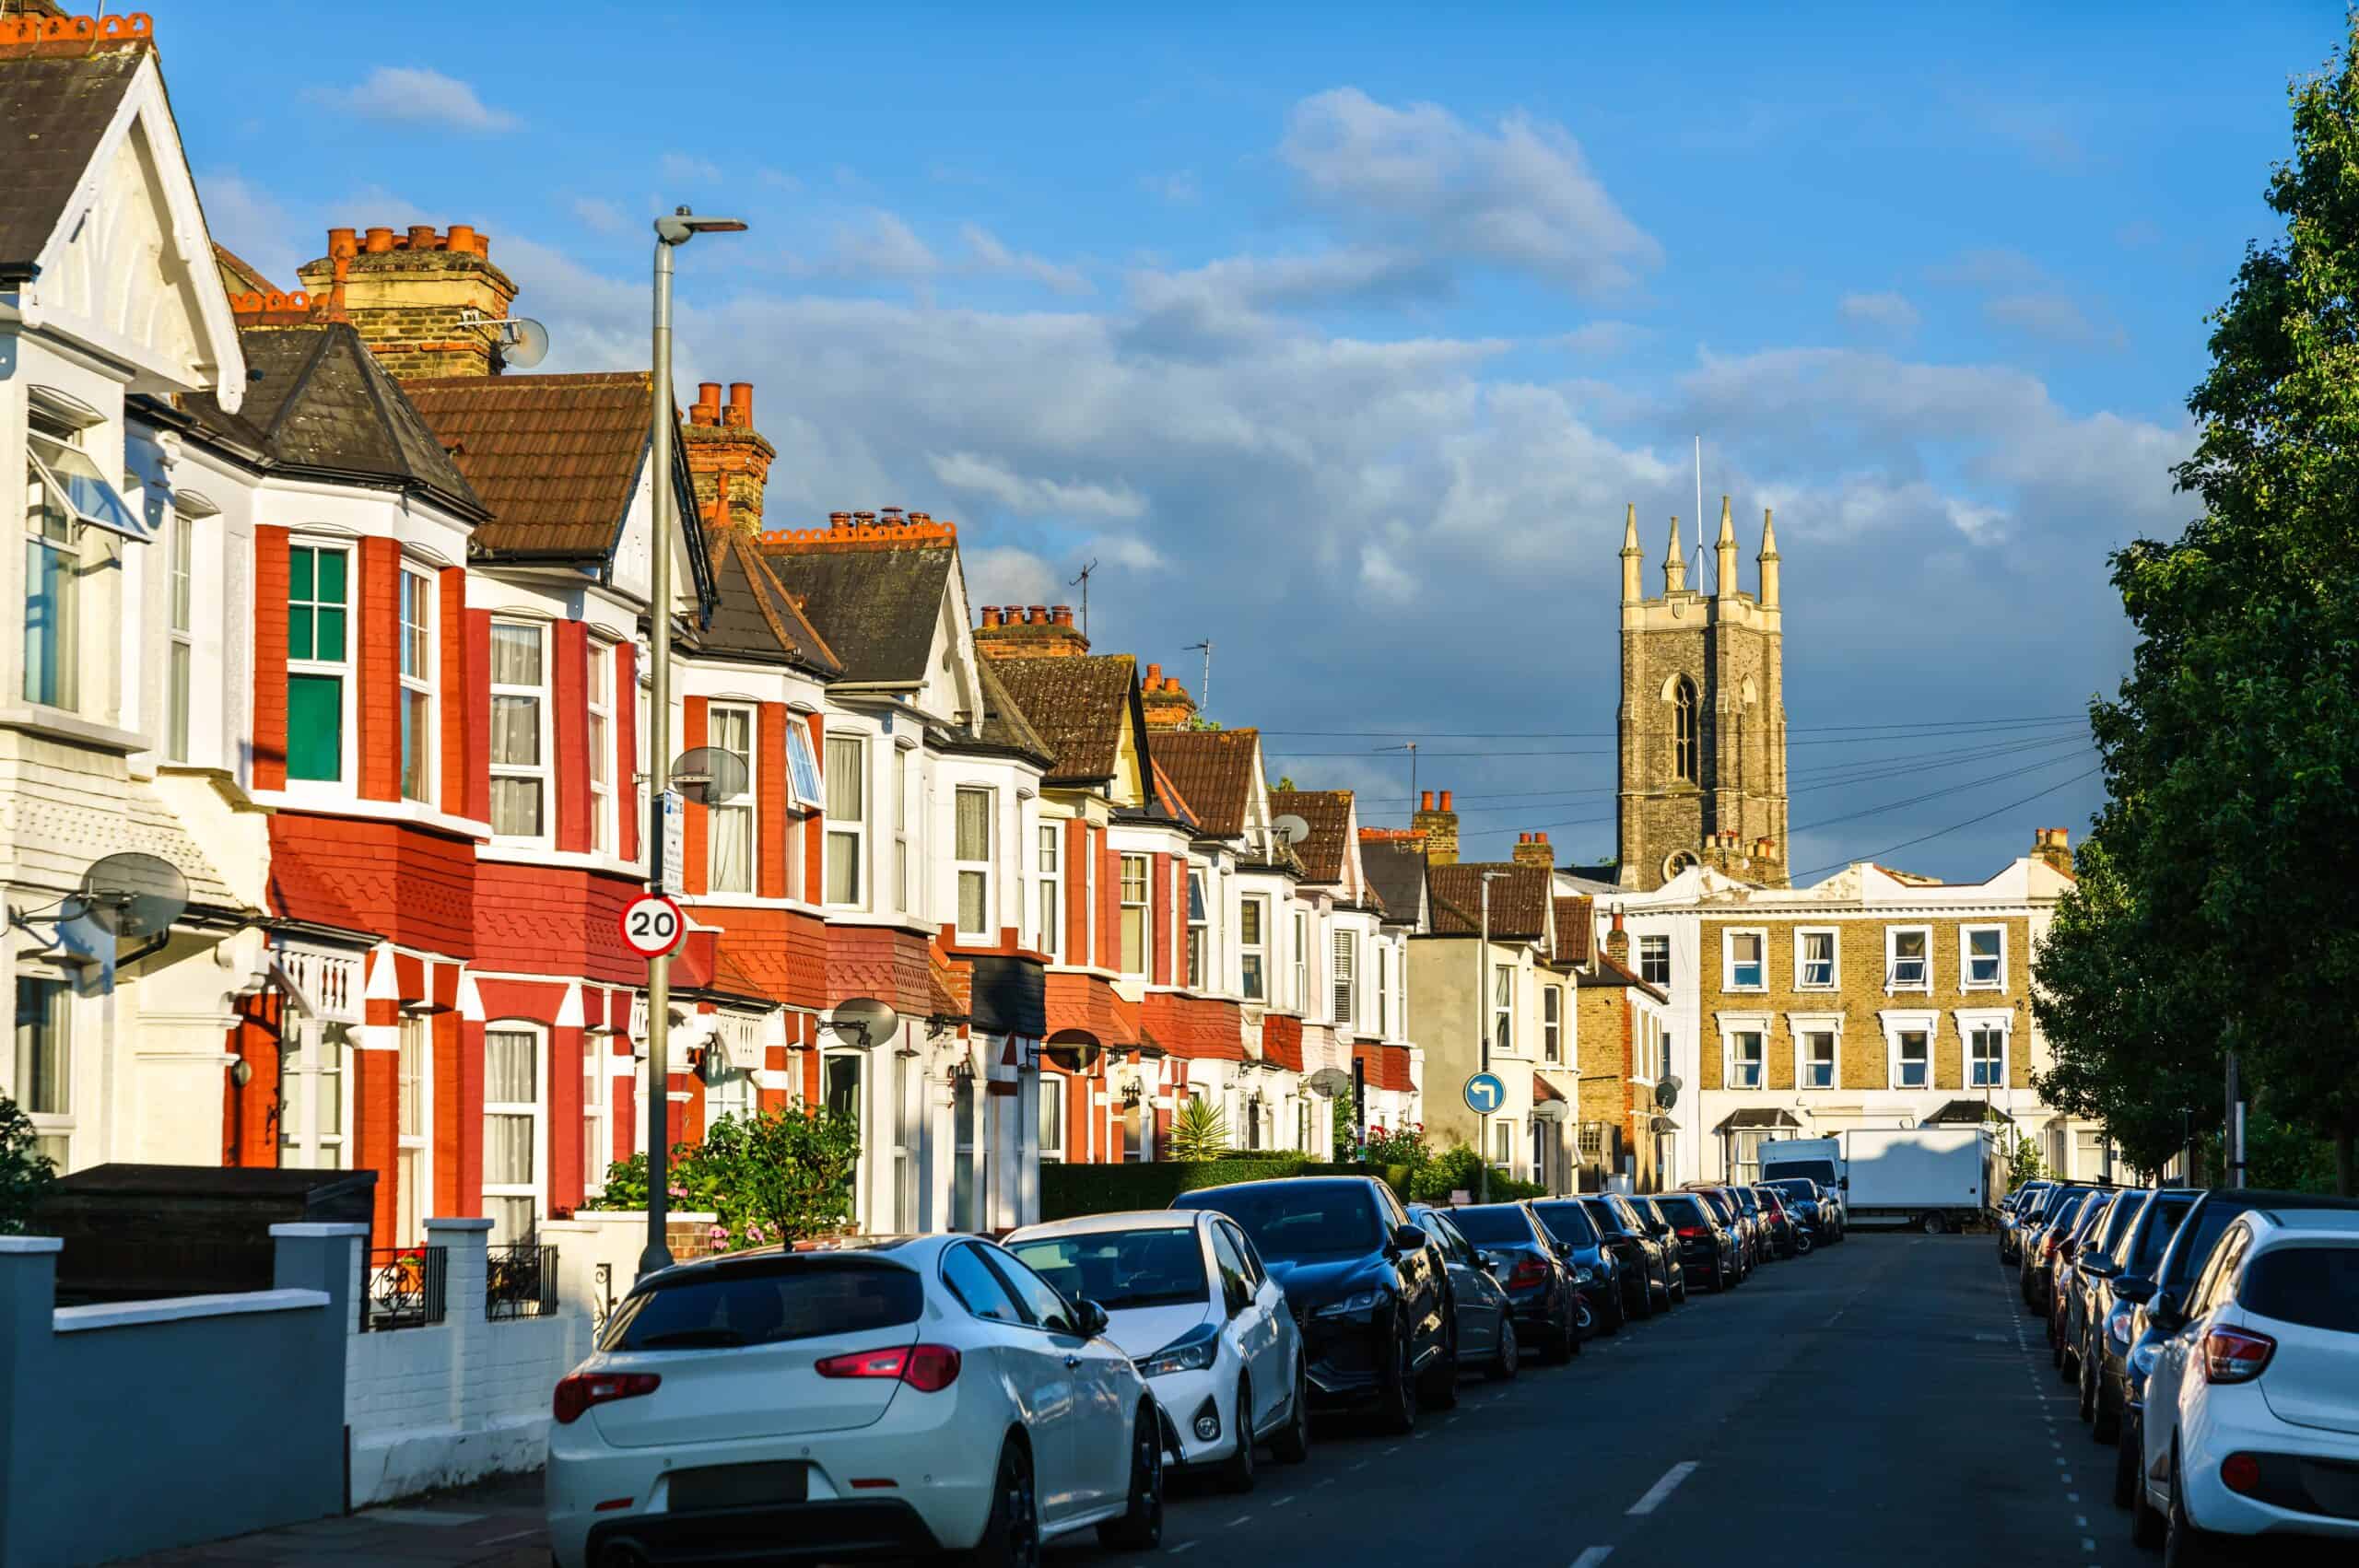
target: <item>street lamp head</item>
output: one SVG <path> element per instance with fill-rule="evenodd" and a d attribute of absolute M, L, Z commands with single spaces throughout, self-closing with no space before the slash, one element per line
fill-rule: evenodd
<path fill-rule="evenodd" d="M 675 209 L 675 213 L 654 219 L 654 228 L 661 243 L 675 246 L 684 244 L 698 233 L 711 232 L 742 232 L 748 227 L 744 221 L 733 218 L 695 215 L 685 205 Z"/>

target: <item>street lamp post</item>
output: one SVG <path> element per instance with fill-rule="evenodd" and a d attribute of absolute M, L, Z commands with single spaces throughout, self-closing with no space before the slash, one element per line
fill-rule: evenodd
<path fill-rule="evenodd" d="M 736 219 L 698 216 L 684 205 L 654 221 L 651 466 L 652 517 L 651 612 L 651 700 L 649 856 L 651 890 L 660 893 L 677 869 L 663 864 L 665 798 L 669 790 L 672 744 L 670 697 L 672 551 L 676 524 L 671 479 L 675 414 L 672 396 L 672 297 L 675 249 L 700 232 L 741 232 L 747 226 Z M 672 1265 L 668 1244 L 668 1091 L 669 954 L 648 959 L 647 1175 L 648 1193 L 647 1237 L 640 1260 L 640 1276 Z"/>

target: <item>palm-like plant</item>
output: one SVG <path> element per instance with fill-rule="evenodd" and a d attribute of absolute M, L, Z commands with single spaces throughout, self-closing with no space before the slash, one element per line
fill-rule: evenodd
<path fill-rule="evenodd" d="M 1170 1153 L 1175 1160 L 1186 1162 L 1210 1160 L 1229 1152 L 1229 1133 L 1224 1111 L 1207 1099 L 1190 1097 L 1182 1103 L 1174 1116 Z"/>

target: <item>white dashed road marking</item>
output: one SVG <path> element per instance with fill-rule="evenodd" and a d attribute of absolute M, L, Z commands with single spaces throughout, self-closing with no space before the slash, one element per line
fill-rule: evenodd
<path fill-rule="evenodd" d="M 1632 1516 L 1649 1515 L 1655 1511 L 1684 1480 L 1698 1468 L 1698 1461 L 1684 1461 L 1673 1466 L 1637 1502 L 1625 1512 Z"/>
<path fill-rule="evenodd" d="M 1596 1568 L 1607 1559 L 1613 1549 L 1608 1546 L 1593 1546 L 1587 1549 L 1574 1560 L 1571 1568 Z"/>

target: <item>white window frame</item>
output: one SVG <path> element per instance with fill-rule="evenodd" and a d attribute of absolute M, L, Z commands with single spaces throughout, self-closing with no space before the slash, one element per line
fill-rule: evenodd
<path fill-rule="evenodd" d="M 1716 1016 L 1722 1039 L 1722 1085 L 1724 1089 L 1741 1092 L 1760 1092 L 1768 1088 L 1766 1069 L 1774 1019 L 1766 1013 L 1720 1013 Z M 1761 1041 L 1758 1081 L 1749 1084 L 1737 1082 L 1737 1039 L 1743 1035 L 1756 1036 Z"/>
<path fill-rule="evenodd" d="M 1039 1144 L 1038 1156 L 1043 1163 L 1063 1163 L 1067 1157 L 1068 1124 L 1068 1078 L 1065 1074 L 1043 1071 L 1038 1079 L 1035 1126 L 1035 1135 Z M 1053 1144 L 1048 1137 L 1048 1123 L 1053 1119 L 1056 1135 Z"/>
<path fill-rule="evenodd" d="M 1877 1014 L 1887 1042 L 1887 1083 L 1892 1090 L 1907 1092 L 1929 1091 L 1935 1087 L 1936 1071 L 1935 1063 L 1941 1013 L 1929 1010 L 1884 1010 Z M 1925 1082 L 1920 1085 L 1903 1083 L 1901 1077 L 1901 1037 L 1907 1033 L 1922 1033 L 1926 1040 Z"/>
<path fill-rule="evenodd" d="M 2004 990 L 2008 983 L 2008 936 L 2006 924 L 1996 922 L 1979 922 L 1961 926 L 1959 931 L 1959 969 L 1961 991 Z M 1997 968 L 1994 977 L 1988 979 L 1976 979 L 1973 972 L 1976 960 L 1971 948 L 1972 936 L 1984 932 L 1994 933 L 1998 939 Z"/>
<path fill-rule="evenodd" d="M 487 1213 L 491 1215 L 495 1199 L 529 1199 L 533 1204 L 534 1233 L 541 1219 L 547 1216 L 547 1129 L 549 1030 L 542 1024 L 527 1020 L 503 1019 L 487 1023 L 482 1033 L 487 1058 L 481 1136 L 484 1140 L 482 1192 Z M 491 1036 L 496 1034 L 529 1035 L 534 1043 L 535 1100 L 532 1102 L 492 1101 L 488 1057 Z M 494 1164 L 490 1144 L 491 1129 L 499 1118 L 529 1117 L 532 1129 L 533 1180 L 528 1184 L 494 1182 L 491 1178 Z M 495 1228 L 494 1245 L 529 1240 L 531 1235 L 505 1235 Z"/>
<path fill-rule="evenodd" d="M 787 745 L 790 808 L 800 813 L 825 813 L 824 782 L 818 760 L 812 749 L 804 715 L 790 711 L 787 728 Z"/>
<path fill-rule="evenodd" d="M 32 552 L 58 557 L 59 574 L 53 630 L 55 670 L 54 702 L 46 701 L 27 686 L 32 672 L 29 662 L 20 671 L 18 696 L 24 703 L 69 713 L 79 712 L 83 616 L 88 608 L 81 591 L 84 529 L 81 515 L 29 437 L 35 435 L 78 451 L 78 431 L 43 421 L 29 424 L 26 447 L 27 482 L 31 491 L 24 520 L 23 576 L 18 607 L 27 633 L 31 627 Z M 53 532 L 45 521 L 53 517 L 62 521 L 62 532 Z"/>
<path fill-rule="evenodd" d="M 1513 1054 L 1513 1020 L 1516 1000 L 1517 965 L 1493 962 L 1490 985 L 1491 1047 L 1496 1054 Z"/>
<path fill-rule="evenodd" d="M 430 574 L 404 561 L 397 572 L 396 610 L 399 622 L 396 667 L 401 709 L 396 715 L 396 745 L 414 697 L 423 697 L 421 793 L 411 794 L 406 778 L 401 781 L 402 798 L 431 805 L 438 798 L 438 766 L 440 759 L 437 690 L 439 679 L 436 581 Z M 413 673 L 410 667 L 414 633 L 421 654 L 419 673 Z M 412 623 L 407 613 L 413 601 L 423 615 L 423 622 Z"/>
<path fill-rule="evenodd" d="M 2012 1087 L 2011 1075 L 2014 1013 L 2013 1008 L 1959 1009 L 1952 1014 L 1961 1040 L 1961 1074 L 1965 1090 L 1980 1089 L 2004 1090 Z M 1976 1082 L 1975 1035 L 1985 1031 L 1999 1036 L 1999 1051 L 1996 1079 L 1987 1083 Z"/>
<path fill-rule="evenodd" d="M 612 1121 L 614 1076 L 611 1069 L 614 1057 L 608 1034 L 593 1032 L 582 1035 L 584 1094 L 583 1098 L 584 1165 L 583 1179 L 585 1194 L 595 1196 L 604 1192 L 605 1174 L 615 1160 Z M 596 1149 L 599 1157 L 592 1158 L 592 1149 Z"/>
<path fill-rule="evenodd" d="M 986 786 L 961 784 L 953 789 L 952 843 L 956 900 L 955 919 L 959 934 L 989 940 L 994 936 L 995 888 L 993 845 L 997 837 L 997 791 Z M 959 810 L 968 796 L 980 798 L 984 836 L 980 858 L 968 857 L 958 840 Z M 980 926 L 967 924 L 966 890 L 971 878 L 980 888 Z M 900 848 L 906 852 L 906 839 L 900 838 Z"/>
<path fill-rule="evenodd" d="M 1793 942 L 1793 989 L 1799 991 L 1832 991 L 1839 989 L 1841 979 L 1840 928 L 1829 926 L 1806 926 L 1795 928 Z M 1829 947 L 1828 976 L 1823 980 L 1813 980 L 1808 977 L 1807 944 L 1810 937 L 1825 937 Z"/>
<path fill-rule="evenodd" d="M 396 1159 L 400 1183 L 395 1244 L 406 1246 L 424 1241 L 423 1221 L 433 1213 L 433 1033 L 431 1017 L 425 1013 L 405 1012 L 397 1021 Z"/>
<path fill-rule="evenodd" d="M 29 1105 L 29 1086 L 18 1069 L 13 1035 L 7 1066 L 10 1075 L 7 1091 L 33 1124 L 37 1151 L 42 1142 L 54 1142 L 59 1176 L 71 1170 L 73 1148 L 77 1125 L 76 1094 L 80 1075 L 76 1056 L 76 992 L 71 975 L 59 969 L 29 967 L 16 970 L 16 984 L 42 983 L 58 988 L 53 994 L 62 1000 L 57 1012 L 62 1021 L 56 1059 L 60 1065 L 62 1111 L 36 1111 Z"/>
<path fill-rule="evenodd" d="M 1075 958 L 1087 966 L 1096 966 L 1099 964 L 1100 914 L 1097 901 L 1097 875 L 1100 855 L 1095 833 L 1085 824 L 1081 837 L 1084 850 L 1081 870 L 1085 910 L 1083 952 Z"/>
<path fill-rule="evenodd" d="M 1767 928 L 1727 928 L 1722 930 L 1723 958 L 1723 990 L 1731 993 L 1754 993 L 1767 991 L 1768 958 Z M 1737 978 L 1736 942 L 1739 937 L 1750 937 L 1757 942 L 1757 965 L 1760 977 L 1753 984 L 1741 984 Z"/>
<path fill-rule="evenodd" d="M 1309 977 L 1309 912 L 1298 908 L 1293 912 L 1293 1000 L 1297 1011 L 1307 1017 L 1310 1012 L 1308 1006 Z"/>
<path fill-rule="evenodd" d="M 911 768 L 911 749 L 896 744 L 893 749 L 893 766 L 891 772 L 894 815 L 895 880 L 898 907 L 914 916 L 910 834 Z M 953 800 L 953 848 L 956 852 L 956 793 Z M 990 920 L 990 883 L 986 881 L 986 921 Z M 995 800 L 989 831 L 996 837 Z"/>
<path fill-rule="evenodd" d="M 1829 1012 L 1790 1012 L 1785 1016 L 1793 1045 L 1793 1082 L 1798 1093 L 1820 1094 L 1836 1092 L 1842 1087 L 1843 1036 L 1844 1013 Z M 1823 1085 L 1808 1082 L 1809 1051 L 1808 1041 L 1813 1035 L 1830 1037 L 1832 1045 L 1828 1082 Z"/>
<path fill-rule="evenodd" d="M 1553 1064 L 1562 1063 L 1562 1026 L 1564 986 L 1551 982 L 1542 988 L 1542 1025 L 1543 1062 Z"/>
<path fill-rule="evenodd" d="M 1036 826 L 1035 915 L 1037 923 L 1036 946 L 1052 963 L 1062 960 L 1063 947 L 1062 856 L 1063 822 L 1045 819 Z"/>
<path fill-rule="evenodd" d="M 1669 986 L 1672 965 L 1671 939 L 1667 933 L 1646 933 L 1637 936 L 1638 969 L 1640 978 L 1660 988 Z M 1659 944 L 1663 976 L 1659 979 L 1647 972 L 1649 944 Z"/>
<path fill-rule="evenodd" d="M 1126 976 L 1146 976 L 1150 971 L 1155 926 L 1153 902 L 1153 855 L 1124 852 L 1118 859 L 1118 896 L 1119 900 L 1117 972 Z M 1139 932 L 1136 966 L 1132 965 L 1128 928 L 1133 909 L 1138 910 Z M 1138 895 L 1133 898 L 1131 867 L 1134 861 L 1139 868 Z"/>
<path fill-rule="evenodd" d="M 1333 1023 L 1338 1028 L 1356 1025 L 1358 1015 L 1358 932 L 1339 923 L 1331 930 L 1330 998 Z"/>
<path fill-rule="evenodd" d="M 532 686 L 493 680 L 489 684 L 496 734 L 498 705 L 501 697 L 534 699 L 537 705 L 537 765 L 503 764 L 497 759 L 496 748 L 487 743 L 488 772 L 495 785 L 501 778 L 535 780 L 540 790 L 539 831 L 533 834 L 499 833 L 497 825 L 496 787 L 493 792 L 494 841 L 505 845 L 547 847 L 555 841 L 557 808 L 554 787 L 553 686 L 553 638 L 551 623 L 517 616 L 499 616 L 490 621 L 490 634 L 495 647 L 499 630 L 529 630 L 538 638 L 540 682 Z M 496 652 L 488 661 L 496 667 Z"/>
<path fill-rule="evenodd" d="M 1269 957 L 1272 931 L 1270 922 L 1270 899 L 1266 894 L 1247 894 L 1240 896 L 1238 992 L 1247 1002 L 1267 1003 L 1270 1000 L 1271 966 Z M 1249 921 L 1248 906 L 1257 921 L 1260 937 L 1259 942 L 1248 942 L 1243 939 Z M 1258 967 L 1249 971 L 1246 960 L 1258 960 Z M 1248 983 L 1249 972 L 1252 975 L 1251 983 Z"/>
<path fill-rule="evenodd" d="M 1889 925 L 1884 928 L 1885 974 L 1885 994 L 1913 993 L 1931 994 L 1933 988 L 1933 930 L 1931 925 Z M 1899 974 L 1898 938 L 1914 933 L 1922 938 L 1923 975 L 1919 980 L 1902 980 Z"/>
<path fill-rule="evenodd" d="M 709 1073 L 705 1081 L 705 1123 L 708 1128 L 722 1118 L 734 1117 L 749 1119 L 759 1113 L 758 1089 L 752 1071 L 733 1065 L 726 1048 L 717 1038 L 705 1048 L 721 1056 L 720 1070 Z"/>
<path fill-rule="evenodd" d="M 826 734 L 824 751 L 832 757 L 857 753 L 860 777 L 852 795 L 861 813 L 856 817 L 827 813 L 823 832 L 822 896 L 828 907 L 858 909 L 868 907 L 866 851 L 870 795 L 867 764 L 868 738 L 856 731 Z M 851 871 L 849 899 L 833 897 L 837 880 L 833 873 L 839 855 L 850 855 Z"/>
<path fill-rule="evenodd" d="M 1191 864 L 1187 869 L 1188 884 L 1187 926 L 1184 952 L 1186 987 L 1193 992 L 1208 989 L 1213 962 L 1211 913 L 1210 872 Z"/>
<path fill-rule="evenodd" d="M 616 736 L 614 698 L 617 661 L 615 645 L 592 638 L 588 646 L 589 674 L 584 685 L 588 716 L 585 743 L 590 755 L 591 849 L 603 856 L 614 853 L 617 845 L 615 782 Z"/>
<path fill-rule="evenodd" d="M 1379 932 L 1373 943 L 1376 961 L 1375 989 L 1376 1016 L 1375 1036 L 1379 1039 L 1389 1038 L 1392 1013 L 1391 990 L 1392 978 L 1391 960 L 1391 948 Z"/>
<path fill-rule="evenodd" d="M 295 535 L 288 540 L 290 569 L 288 592 L 279 609 L 290 624 L 287 673 L 290 682 L 297 675 L 334 676 L 340 683 L 340 735 L 339 776 L 334 779 L 298 778 L 290 772 L 287 778 L 290 789 L 353 790 L 358 788 L 358 673 L 357 644 L 362 609 L 358 550 L 349 538 Z M 317 555 L 340 554 L 345 557 L 345 652 L 342 660 L 299 659 L 292 656 L 291 626 L 296 602 L 292 599 L 291 554 L 299 549 L 314 551 Z M 312 600 L 303 602 L 316 612 L 318 589 L 315 559 Z M 315 617 L 313 649 L 317 652 Z"/>
<path fill-rule="evenodd" d="M 166 600 L 168 638 L 165 703 L 164 750 L 167 760 L 182 764 L 191 762 L 194 652 L 193 627 L 193 583 L 194 572 L 196 518 L 175 510 L 167 544 Z"/>
<path fill-rule="evenodd" d="M 278 1163 L 284 1168 L 349 1169 L 353 1147 L 353 1095 L 356 1063 L 351 1024 L 303 1020 L 295 1024 L 298 1065 L 290 1072 L 281 1056 L 281 1117 Z M 321 1131 L 321 1084 L 328 1075 L 317 1065 L 333 1051 L 336 1064 L 337 1130 L 331 1134 Z"/>
<path fill-rule="evenodd" d="M 734 753 L 734 748 L 720 744 L 717 720 L 724 716 L 744 722 L 745 750 L 737 754 L 745 766 L 747 776 L 745 789 L 726 801 L 708 807 L 705 880 L 709 894 L 750 896 L 758 892 L 760 855 L 757 780 L 759 763 L 759 706 L 755 702 L 710 700 L 706 707 L 706 745 Z M 745 858 L 743 884 L 723 885 L 715 874 L 720 835 L 713 829 L 723 813 L 745 819 Z"/>

